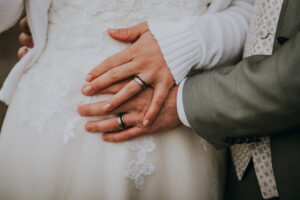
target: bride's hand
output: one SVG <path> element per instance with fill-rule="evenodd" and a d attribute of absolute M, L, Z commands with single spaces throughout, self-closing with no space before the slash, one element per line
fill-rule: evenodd
<path fill-rule="evenodd" d="M 23 56 L 25 56 L 28 51 L 28 48 L 32 48 L 34 46 L 33 41 L 31 34 L 30 28 L 29 28 L 28 24 L 27 17 L 23 17 L 19 23 L 19 27 L 20 26 L 22 32 L 21 33 L 19 36 L 19 41 L 23 46 L 19 48 L 17 55 L 20 60 Z"/>
<path fill-rule="evenodd" d="M 171 88 L 174 86 L 175 82 L 173 77 L 165 61 L 158 44 L 154 37 L 151 33 L 146 22 L 144 22 L 133 27 L 125 29 L 109 29 L 108 32 L 111 37 L 117 40 L 125 42 L 133 42 L 133 44 L 124 50 L 106 59 L 92 70 L 88 75 L 86 79 L 89 83 L 82 88 L 82 94 L 89 96 L 94 94 L 114 83 L 130 77 L 138 76 L 149 86 L 154 87 L 154 94 L 150 105 L 143 119 L 143 126 L 147 126 L 151 124 L 158 114 L 166 99 Z M 110 111 L 116 108 L 142 90 L 141 84 L 143 83 L 136 79 L 131 81 L 109 100 L 103 107 L 103 110 Z"/>
<path fill-rule="evenodd" d="M 112 118 L 100 121 L 91 121 L 87 122 L 85 127 L 87 131 L 92 133 L 101 132 L 105 132 L 102 136 L 103 140 L 110 142 L 118 142 L 126 140 L 145 134 L 150 134 L 162 131 L 165 131 L 173 129 L 179 126 L 181 123 L 177 113 L 176 99 L 177 89 L 177 85 L 170 90 L 170 91 L 165 103 L 162 108 L 158 116 L 152 124 L 148 127 L 143 127 L 142 122 L 145 112 L 150 106 L 150 102 L 154 92 L 152 88 L 146 88 L 144 91 L 137 95 L 131 100 L 123 104 L 113 111 L 108 113 L 108 112 L 103 110 L 103 105 L 108 102 L 101 102 L 79 106 L 78 111 L 81 116 L 93 116 L 111 114 L 126 113 L 123 115 L 124 125 L 129 128 L 122 130 L 118 121 L 117 116 Z M 105 89 L 100 92 L 106 93 L 110 93 L 114 94 L 120 91 L 128 82 L 128 81 L 115 84 Z"/>

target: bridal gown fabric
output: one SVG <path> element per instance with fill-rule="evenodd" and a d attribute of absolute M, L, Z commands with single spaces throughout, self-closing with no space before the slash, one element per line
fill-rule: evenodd
<path fill-rule="evenodd" d="M 85 121 L 106 117 L 85 118 L 78 115 L 76 111 L 77 106 L 81 104 L 95 102 L 108 99 L 110 95 L 101 95 L 93 97 L 86 97 L 81 94 L 80 89 L 85 82 L 85 77 L 88 72 L 107 57 L 126 48 L 128 44 L 118 42 L 110 38 L 106 31 L 108 27 L 127 27 L 149 19 L 156 20 L 178 20 L 183 17 L 201 15 L 205 13 L 207 0 L 61 0 L 53 0 L 49 13 L 49 23 L 46 47 L 37 62 L 27 71 L 23 74 L 8 110 L 2 129 L 0 137 L 0 200 L 54 200 L 58 199 L 79 200 L 109 199 L 114 200 L 148 199 L 193 200 L 216 200 L 222 198 L 224 186 L 225 153 L 216 150 L 190 129 L 181 127 L 168 132 L 158 133 L 151 136 L 143 136 L 127 142 L 117 143 L 109 143 L 102 141 L 101 134 L 89 134 L 84 129 Z"/>

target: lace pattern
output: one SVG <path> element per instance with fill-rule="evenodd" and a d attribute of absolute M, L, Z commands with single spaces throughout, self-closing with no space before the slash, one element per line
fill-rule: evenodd
<path fill-rule="evenodd" d="M 136 159 L 131 161 L 128 166 L 128 170 L 126 171 L 125 176 L 130 180 L 135 182 L 135 185 L 138 190 L 143 190 L 144 177 L 142 176 L 150 175 L 154 172 L 155 168 L 155 167 L 152 163 L 148 163 L 144 164 L 145 162 L 147 153 L 153 152 L 154 151 L 156 146 L 155 145 L 153 137 L 149 136 L 145 136 L 142 138 L 136 139 L 132 141 L 129 142 L 129 148 L 134 151 L 137 151 L 137 154 Z"/>
<path fill-rule="evenodd" d="M 71 0 L 52 0 L 52 4 L 49 13 L 49 22 L 46 48 L 36 64 L 27 72 L 23 76 L 18 85 L 20 106 L 21 104 L 19 120 L 24 123 L 29 123 L 37 132 L 42 134 L 46 124 L 50 123 L 54 118 L 59 118 L 63 128 L 62 133 L 62 142 L 66 143 L 79 134 L 85 134 L 83 130 L 84 124 L 88 119 L 81 118 L 77 113 L 76 109 L 78 105 L 97 101 L 106 100 L 109 96 L 102 95 L 94 97 L 85 97 L 80 94 L 80 89 L 84 82 L 85 74 L 107 57 L 127 47 L 129 45 L 112 40 L 107 33 L 107 28 L 122 27 L 128 27 L 149 19 L 160 20 L 178 20 L 185 17 L 203 15 L 206 11 L 206 4 L 209 0 Z M 145 136 L 129 142 L 129 148 L 133 151 L 137 152 L 136 158 L 129 163 L 125 175 L 129 180 L 134 181 L 137 189 L 142 191 L 145 176 L 151 175 L 155 171 L 155 166 L 151 163 L 146 163 L 147 154 L 155 151 L 155 144 L 153 138 L 149 136 Z M 34 85 L 40 85 L 44 87 L 31 87 Z M 40 116 L 33 118 L 30 116 Z M 32 115 L 28 115 L 29 111 Z"/>

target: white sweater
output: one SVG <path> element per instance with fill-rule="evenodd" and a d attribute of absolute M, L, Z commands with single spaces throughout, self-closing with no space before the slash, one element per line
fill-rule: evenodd
<path fill-rule="evenodd" d="M 164 25 L 160 22 L 149 22 L 150 29 L 158 41 L 165 59 L 174 77 L 177 84 L 181 83 L 177 94 L 177 111 L 180 119 L 183 124 L 190 127 L 185 114 L 182 97 L 184 81 L 183 80 L 188 73 L 193 69 L 208 69 L 219 65 L 232 64 L 240 58 L 249 26 L 250 19 L 252 15 L 252 10 L 254 2 L 251 0 L 234 0 L 226 8 L 217 12 L 209 10 L 208 14 L 195 18 L 187 18 L 180 21 L 171 23 L 167 21 Z"/>
<path fill-rule="evenodd" d="M 177 22 L 160 22 L 148 21 L 150 29 L 159 43 L 160 46 L 165 59 L 174 77 L 177 84 L 179 84 L 192 69 L 208 69 L 217 65 L 232 63 L 238 59 L 241 54 L 249 24 L 253 4 L 253 0 L 234 0 L 228 5 L 225 0 L 222 4 L 217 1 L 214 2 L 219 5 L 228 6 L 224 9 L 218 8 L 217 12 L 214 8 L 210 7 L 208 13 L 199 17 L 188 17 Z"/>
<path fill-rule="evenodd" d="M 209 8 L 208 13 L 202 16 L 192 18 L 188 17 L 176 22 L 172 22 L 148 21 L 151 32 L 153 33 L 159 44 L 166 61 L 178 85 L 193 67 L 195 69 L 210 68 L 219 65 L 231 62 L 239 58 L 244 42 L 252 10 L 253 0 L 213 0 Z M 26 4 L 26 12 L 35 45 L 33 49 L 15 65 L 11 72 L 5 81 L 0 92 L 0 100 L 9 105 L 15 90 L 18 82 L 24 71 L 28 70 L 39 57 L 45 46 L 48 22 L 48 11 L 51 1 L 49 0 L 0 0 L 0 32 L 5 31 L 16 23 L 20 17 L 24 8 L 24 4 Z M 188 125 L 185 118 L 182 102 L 181 92 L 179 90 L 178 95 L 178 110 L 180 117 L 184 123 Z"/>

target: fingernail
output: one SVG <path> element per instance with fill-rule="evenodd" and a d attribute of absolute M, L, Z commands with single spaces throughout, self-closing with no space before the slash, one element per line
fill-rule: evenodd
<path fill-rule="evenodd" d="M 91 86 L 86 86 L 83 88 L 83 92 L 86 94 L 90 92 L 92 88 Z"/>
<path fill-rule="evenodd" d="M 114 34 L 117 33 L 117 29 L 109 28 L 108 30 L 109 32 Z"/>
<path fill-rule="evenodd" d="M 109 102 L 107 105 L 106 103 L 103 107 L 103 110 L 108 111 L 111 109 L 111 104 Z"/>
<path fill-rule="evenodd" d="M 150 121 L 148 120 L 144 120 L 143 122 L 143 126 L 145 126 L 145 127 L 149 125 Z"/>
<path fill-rule="evenodd" d="M 86 124 L 86 126 L 85 127 L 88 132 L 91 132 L 93 128 L 90 124 Z"/>
<path fill-rule="evenodd" d="M 82 107 L 79 106 L 77 109 L 78 114 L 82 116 L 84 113 Z"/>
<path fill-rule="evenodd" d="M 106 137 L 102 136 L 103 141 L 108 142 L 108 139 Z"/>
<path fill-rule="evenodd" d="M 86 77 L 86 81 L 88 81 L 88 82 L 92 80 L 93 76 L 91 75 L 87 75 Z"/>

